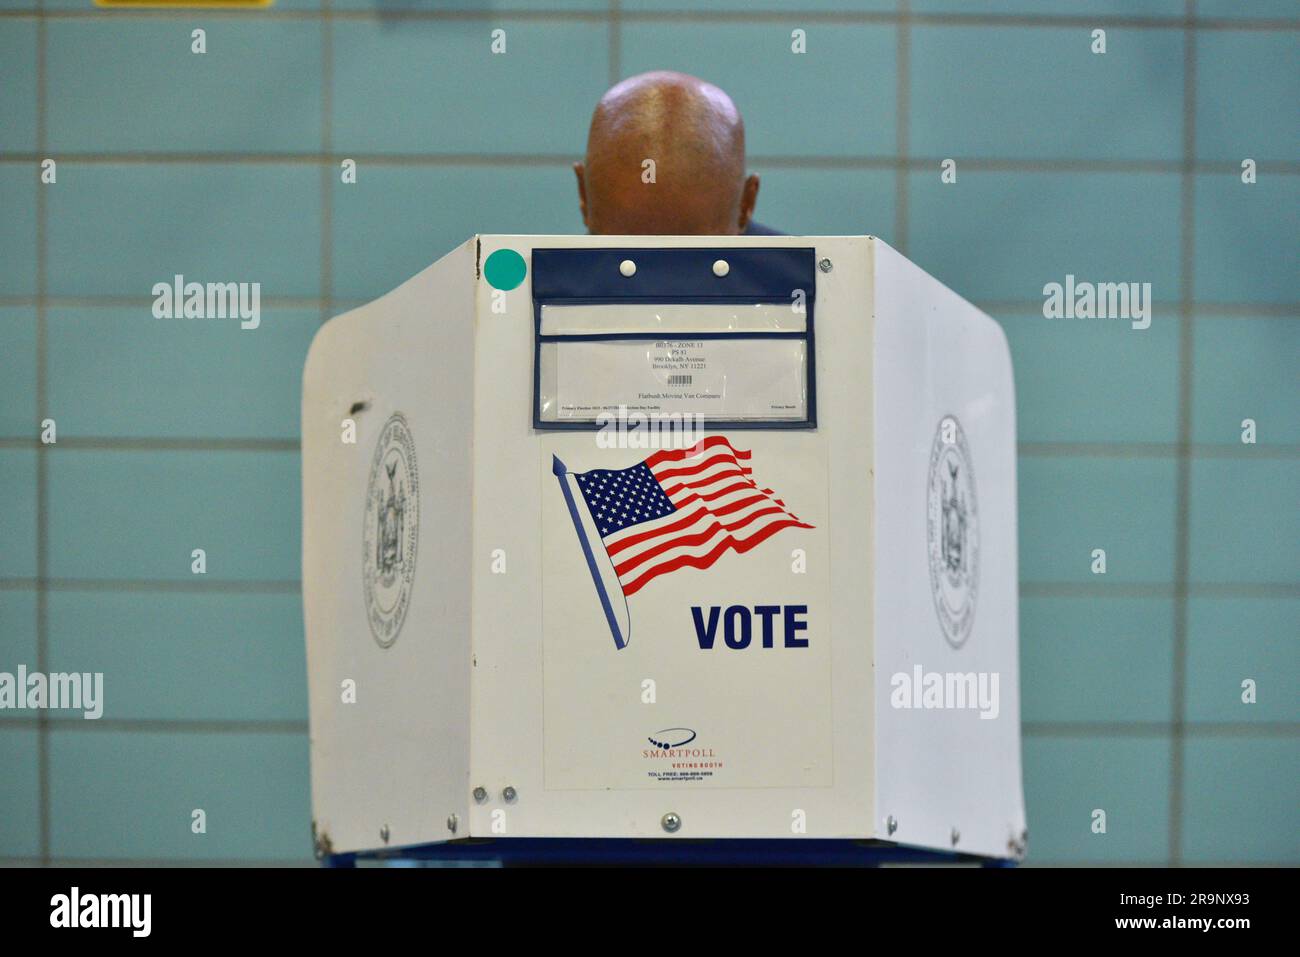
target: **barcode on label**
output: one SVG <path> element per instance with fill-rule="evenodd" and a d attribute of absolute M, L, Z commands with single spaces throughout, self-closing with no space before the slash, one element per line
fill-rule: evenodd
<path fill-rule="evenodd" d="M 693 379 L 692 375 L 680 374 L 676 374 L 667 376 L 667 384 L 671 386 L 676 385 L 690 385 Z"/>

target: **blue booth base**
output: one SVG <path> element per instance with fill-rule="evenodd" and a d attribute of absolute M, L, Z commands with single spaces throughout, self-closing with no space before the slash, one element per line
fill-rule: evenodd
<path fill-rule="evenodd" d="M 473 839 L 368 852 L 329 854 L 322 860 L 327 867 L 354 867 L 359 865 L 452 867 L 609 866 L 789 866 L 874 867 L 893 864 L 975 865 L 989 867 L 1015 866 L 1014 860 L 909 848 L 881 842 L 825 839 L 722 839 L 700 840 L 678 839 L 641 840 L 621 839 L 497 838 Z"/>

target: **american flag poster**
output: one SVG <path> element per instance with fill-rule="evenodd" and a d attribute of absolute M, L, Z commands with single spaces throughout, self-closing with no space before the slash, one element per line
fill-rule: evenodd
<path fill-rule="evenodd" d="M 722 435 L 710 436 L 689 449 L 657 450 L 630 467 L 573 472 L 555 455 L 552 465 L 616 646 L 621 650 L 630 642 L 631 619 L 626 601 L 665 575 L 695 574 L 737 554 L 747 553 L 787 528 L 813 529 L 773 488 L 766 487 L 755 477 L 752 451 L 738 447 Z"/>

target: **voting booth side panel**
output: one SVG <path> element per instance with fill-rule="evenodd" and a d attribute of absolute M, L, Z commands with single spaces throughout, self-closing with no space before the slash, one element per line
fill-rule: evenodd
<path fill-rule="evenodd" d="M 1006 858 L 1019 856 L 1025 829 L 1020 753 L 1015 405 L 1009 348 L 998 324 L 879 240 L 875 245 L 876 506 L 877 510 L 876 667 L 877 821 L 900 843 Z"/>
<path fill-rule="evenodd" d="M 475 375 L 474 642 L 470 785 L 486 792 L 470 809 L 472 837 L 767 838 L 868 838 L 871 818 L 871 685 L 869 624 L 870 442 L 869 321 L 865 238 L 483 236 L 481 260 L 517 251 L 527 262 L 527 280 L 505 291 L 480 280 Z M 648 335 L 639 368 L 620 355 L 603 365 L 603 340 L 581 335 L 578 348 L 558 347 L 556 395 L 578 407 L 617 400 L 626 386 L 629 404 L 658 401 L 663 392 L 623 377 L 648 374 L 647 359 L 672 361 L 681 349 L 692 371 L 695 387 L 715 371 L 728 377 L 728 396 L 765 403 L 773 388 L 787 401 L 781 370 L 791 338 L 767 337 L 741 362 L 722 332 L 698 332 L 725 302 L 747 309 L 744 321 L 804 325 L 791 308 L 792 285 L 813 296 L 819 425 L 735 428 L 704 422 L 709 461 L 733 455 L 798 518 L 741 550 L 729 549 L 638 582 L 639 571 L 617 572 L 618 541 L 602 538 L 580 484 L 643 467 L 656 449 L 598 441 L 597 431 L 536 425 L 540 311 L 543 290 L 563 286 L 590 331 L 618 322 L 625 342 L 642 304 L 670 303 L 648 311 L 673 323 Z M 713 550 L 714 538 L 673 548 Z M 710 481 L 713 471 L 665 482 Z M 834 260 L 832 273 L 817 271 L 818 256 Z"/>
<path fill-rule="evenodd" d="M 816 822 L 809 816 L 810 833 L 837 837 L 886 838 L 875 822 L 874 633 L 875 570 L 878 559 L 873 546 L 877 516 L 875 507 L 874 378 L 872 355 L 874 344 L 874 314 L 873 241 L 870 237 L 817 237 L 817 334 L 818 432 L 826 450 L 828 567 L 816 571 L 829 582 L 831 655 L 830 685 L 834 730 L 834 787 L 829 795 L 837 808 L 831 822 Z M 821 559 L 809 552 L 810 564 Z M 804 574 L 815 574 L 811 565 Z"/>
<path fill-rule="evenodd" d="M 304 372 L 302 416 L 303 500 L 303 591 L 309 684 L 313 826 L 320 855 L 451 840 L 467 817 L 470 638 L 470 513 L 475 245 L 471 240 L 379 300 L 328 321 L 312 342 Z"/>

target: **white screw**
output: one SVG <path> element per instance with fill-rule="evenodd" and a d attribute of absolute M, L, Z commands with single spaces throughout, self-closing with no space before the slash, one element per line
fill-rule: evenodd
<path fill-rule="evenodd" d="M 630 277 L 634 275 L 637 268 L 635 262 L 629 259 L 625 259 L 620 264 L 619 269 L 621 274 L 625 277 Z"/>
<path fill-rule="evenodd" d="M 729 273 L 729 263 L 725 260 L 719 259 L 713 263 L 713 271 L 716 276 L 723 277 Z"/>

